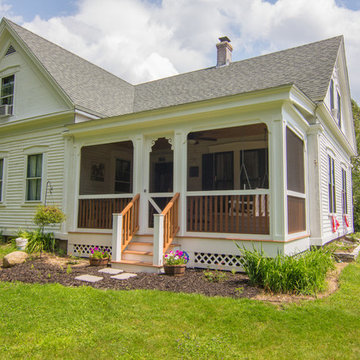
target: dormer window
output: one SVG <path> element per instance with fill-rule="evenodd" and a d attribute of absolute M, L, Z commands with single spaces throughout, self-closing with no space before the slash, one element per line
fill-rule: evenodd
<path fill-rule="evenodd" d="M 0 109 L 0 116 L 5 116 L 12 115 L 13 113 L 14 91 L 14 85 L 15 75 L 13 75 L 2 78 L 1 83 Z"/>

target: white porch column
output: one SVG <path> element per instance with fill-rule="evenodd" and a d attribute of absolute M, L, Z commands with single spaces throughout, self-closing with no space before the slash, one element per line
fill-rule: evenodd
<path fill-rule="evenodd" d="M 154 228 L 153 249 L 153 265 L 162 266 L 163 264 L 163 255 L 164 233 L 164 217 L 166 216 L 159 214 L 154 214 Z"/>
<path fill-rule="evenodd" d="M 122 229 L 122 224 L 123 216 L 120 214 L 115 214 L 114 212 L 113 217 L 113 222 L 112 243 L 112 260 L 115 261 L 121 261 L 121 252 L 122 234 L 121 227 Z"/>
<path fill-rule="evenodd" d="M 143 156 L 148 156 L 148 154 L 144 154 L 145 145 L 143 136 L 137 136 L 133 139 L 134 153 L 134 160 L 133 183 L 133 193 L 135 194 L 139 193 L 140 195 L 139 212 L 140 210 L 139 219 L 139 233 L 144 233 L 147 226 L 147 218 L 143 212 L 147 205 L 146 203 L 147 199 L 143 195 L 146 188 L 145 179 L 147 179 L 145 166 L 146 162 Z"/>
<path fill-rule="evenodd" d="M 69 218 L 71 222 L 70 227 L 71 231 L 75 231 L 77 227 L 79 199 L 78 200 L 79 194 L 81 174 L 81 150 L 82 144 L 74 144 L 72 148 L 73 152 L 73 163 L 72 161 L 73 166 L 70 172 L 72 172 L 72 180 L 74 185 L 73 189 L 73 193 L 71 192 L 65 195 L 71 199 L 68 204 L 72 204 L 71 209 L 72 207 L 72 217 L 70 214 Z M 71 168 L 71 166 L 68 167 Z"/>
<path fill-rule="evenodd" d="M 287 186 L 286 169 L 286 127 L 283 121 L 281 119 L 277 120 L 273 120 L 269 125 L 269 155 L 270 205 L 270 233 L 272 240 L 279 240 L 284 241 L 287 233 L 287 201 L 286 190 Z"/>
<path fill-rule="evenodd" d="M 187 179 L 187 134 L 182 130 L 176 130 L 174 138 L 174 192 L 180 192 L 179 205 L 179 224 L 180 228 L 179 235 L 184 235 L 186 228 L 186 201 Z"/>

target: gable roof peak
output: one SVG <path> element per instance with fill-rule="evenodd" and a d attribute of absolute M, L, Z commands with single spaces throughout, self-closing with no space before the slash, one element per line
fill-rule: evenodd
<path fill-rule="evenodd" d="M 39 66 L 50 75 L 57 85 L 71 101 L 75 107 L 79 108 L 99 116 L 112 116 L 132 112 L 134 91 L 134 86 L 126 81 L 71 52 L 16 24 L 7 18 L 3 18 L 2 22 L 9 30 L 26 50 L 32 54 Z"/>

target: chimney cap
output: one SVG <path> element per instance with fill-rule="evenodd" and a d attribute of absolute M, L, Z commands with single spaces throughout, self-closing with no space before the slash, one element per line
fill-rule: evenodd
<path fill-rule="evenodd" d="M 219 37 L 219 40 L 222 42 L 231 42 L 231 40 L 226 36 L 222 37 Z"/>

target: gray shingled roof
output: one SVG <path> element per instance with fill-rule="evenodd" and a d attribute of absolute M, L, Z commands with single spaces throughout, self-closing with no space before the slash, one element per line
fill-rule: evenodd
<path fill-rule="evenodd" d="M 178 75 L 134 86 L 83 59 L 23 28 L 6 19 L 6 23 L 14 30 L 28 48 L 36 57 L 76 106 L 80 106 L 96 113 L 111 116 L 166 107 L 266 89 L 288 84 L 294 84 L 308 96 L 312 101 L 321 101 L 325 97 L 341 43 L 344 41 L 341 36 L 274 53 L 232 63 L 230 65 L 218 68 L 214 67 Z"/>
<path fill-rule="evenodd" d="M 274 53 L 232 63 L 230 65 L 218 68 L 214 67 L 175 76 L 142 84 L 136 86 L 135 95 L 134 111 L 139 111 L 198 101 L 231 95 L 244 93 L 276 87 L 281 85 L 294 84 L 306 94 L 313 101 L 323 100 L 326 94 L 343 36 L 337 37 Z"/>
<path fill-rule="evenodd" d="M 91 112 L 105 116 L 112 116 L 120 114 L 132 112 L 133 108 L 134 86 L 121 79 L 97 66 L 68 51 L 25 29 L 7 19 L 4 19 L 20 38 L 32 53 L 39 61 L 76 106 L 87 109 Z"/>

